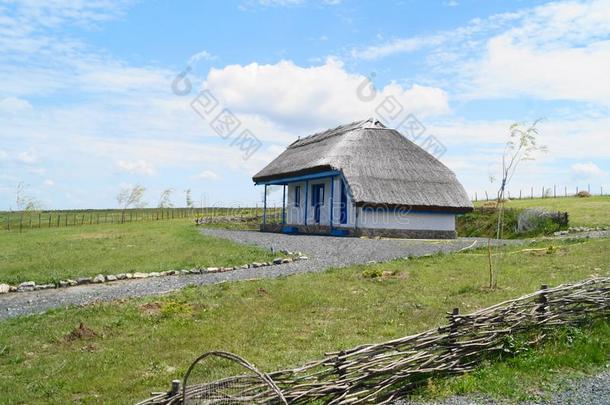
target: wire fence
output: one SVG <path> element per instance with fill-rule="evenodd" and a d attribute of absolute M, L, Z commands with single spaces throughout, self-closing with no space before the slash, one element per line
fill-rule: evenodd
<path fill-rule="evenodd" d="M 241 207 L 236 207 L 171 208 L 128 209 L 82 210 L 22 211 L 10 211 L 0 212 L 0 228 L 6 231 L 21 232 L 27 230 L 107 224 L 123 224 L 139 222 L 161 221 L 181 219 L 197 220 L 198 223 L 250 222 L 257 223 L 262 220 L 263 212 L 262 207 Z M 267 223 L 280 223 L 282 219 L 282 208 L 277 206 L 267 207 Z"/>
<path fill-rule="evenodd" d="M 513 190 L 507 190 L 505 198 L 510 200 L 515 199 L 554 198 L 577 197 L 579 193 L 586 192 L 592 196 L 606 196 L 610 195 L 605 193 L 609 190 L 603 186 L 595 187 L 588 186 L 580 188 L 579 186 L 573 187 L 553 185 L 552 187 L 530 187 L 525 189 Z M 476 202 L 481 201 L 489 201 L 496 200 L 498 197 L 496 191 L 492 192 L 485 191 L 481 192 L 476 191 L 471 197 L 472 201 Z"/>

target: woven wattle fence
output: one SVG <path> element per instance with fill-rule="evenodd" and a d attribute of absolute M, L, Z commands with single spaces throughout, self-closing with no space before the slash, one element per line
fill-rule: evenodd
<path fill-rule="evenodd" d="M 422 333 L 378 344 L 365 345 L 342 351 L 328 354 L 326 358 L 295 369 L 278 371 L 266 375 L 281 392 L 286 401 L 291 404 L 305 404 L 316 400 L 327 404 L 387 403 L 408 393 L 430 377 L 460 374 L 471 370 L 492 354 L 502 352 L 514 353 L 510 337 L 521 336 L 530 341 L 525 346 L 544 340 L 548 331 L 559 326 L 575 325 L 610 316 L 610 278 L 595 278 L 573 284 L 549 288 L 545 286 L 539 291 L 468 314 L 460 314 L 457 308 L 448 314 L 449 324 Z M 244 403 L 239 399 L 249 397 L 249 403 L 280 403 L 276 393 L 263 380 L 251 379 L 245 380 L 243 375 L 223 379 L 223 383 L 239 381 L 240 392 L 232 392 L 230 402 L 192 401 L 199 404 Z M 157 396 L 139 403 L 154 405 L 183 403 L 183 394 L 189 403 L 189 392 L 202 392 L 219 382 L 212 382 L 195 386 L 186 385 L 184 390 Z M 255 401 L 248 395 L 252 392 L 257 392 Z"/>

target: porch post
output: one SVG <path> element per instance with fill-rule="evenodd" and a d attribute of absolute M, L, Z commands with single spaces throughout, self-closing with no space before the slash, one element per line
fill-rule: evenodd
<path fill-rule="evenodd" d="M 310 181 L 306 180 L 305 187 L 305 203 L 304 222 L 305 227 L 307 224 L 308 203 L 308 196 L 309 182 Z"/>
<path fill-rule="evenodd" d="M 334 188 L 335 176 L 331 177 L 331 183 L 330 202 L 330 228 L 332 232 L 333 224 L 333 219 L 334 203 L 333 205 L 334 199 Z"/>
<path fill-rule="evenodd" d="M 285 208 L 286 204 L 286 185 L 283 185 L 283 194 L 282 213 L 282 224 L 285 224 L 286 222 L 286 212 Z"/>
<path fill-rule="evenodd" d="M 263 230 L 264 230 L 266 223 L 266 218 L 267 200 L 267 184 L 264 185 L 264 189 L 263 212 Z"/>

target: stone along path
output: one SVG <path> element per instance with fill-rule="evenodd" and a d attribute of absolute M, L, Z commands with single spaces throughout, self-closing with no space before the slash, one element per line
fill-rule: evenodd
<path fill-rule="evenodd" d="M 132 297 L 163 294 L 191 285 L 204 285 L 232 281 L 277 277 L 302 273 L 323 271 L 331 267 L 341 267 L 373 261 L 385 261 L 401 257 L 430 255 L 439 252 L 450 253 L 473 246 L 474 239 L 462 239 L 446 241 L 396 240 L 377 240 L 304 235 L 289 235 L 265 233 L 250 231 L 235 231 L 215 229 L 201 229 L 202 233 L 247 244 L 252 244 L 278 252 L 281 250 L 300 251 L 307 255 L 310 259 L 281 265 L 257 268 L 241 269 L 222 273 L 202 274 L 127 280 L 110 283 L 85 285 L 66 288 L 4 294 L 0 295 L 0 319 L 43 312 L 48 309 L 73 305 L 83 305 L 98 301 L 108 301 Z"/>

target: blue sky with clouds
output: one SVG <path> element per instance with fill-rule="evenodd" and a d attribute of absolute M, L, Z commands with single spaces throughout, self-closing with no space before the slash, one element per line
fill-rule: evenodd
<path fill-rule="evenodd" d="M 499 159 L 511 122 L 542 119 L 540 140 L 550 151 L 523 165 L 513 181 L 512 192 L 552 185 L 610 190 L 610 119 L 608 115 L 610 103 L 610 0 L 552 2 L 475 0 L 359 2 L 347 0 L 135 1 L 0 0 L 0 209 L 15 208 L 15 191 L 20 181 L 27 185 L 27 192 L 49 209 L 114 207 L 119 189 L 137 184 L 145 186 L 148 206 L 156 206 L 162 189 L 173 188 L 175 205 L 184 205 L 184 189 L 192 189 L 194 199 L 207 205 L 251 204 L 260 201 L 261 191 L 253 186 L 250 177 L 299 136 L 359 119 L 380 115 L 379 105 L 389 97 L 401 106 L 401 114 L 388 122 L 397 127 L 406 114 L 413 114 L 447 150 L 440 160 L 454 170 L 471 195 L 496 188 L 488 179 L 497 174 Z M 203 88 L 242 123 L 235 133 L 224 140 L 190 104 Z M 234 139 L 245 128 L 261 142 L 261 146 L 248 160 Z M 191 91 L 174 92 L 171 85 L 186 68 Z M 374 97 L 362 98 L 362 84 L 374 84 Z"/>

